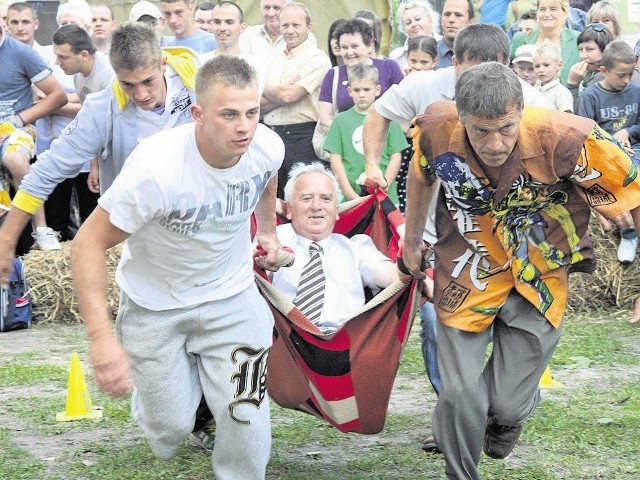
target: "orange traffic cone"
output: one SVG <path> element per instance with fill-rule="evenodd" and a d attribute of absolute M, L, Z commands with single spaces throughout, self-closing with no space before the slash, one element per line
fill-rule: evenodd
<path fill-rule="evenodd" d="M 539 387 L 545 389 L 558 389 L 563 388 L 563 384 L 553 379 L 550 368 L 550 366 L 547 366 L 539 382 Z"/>
<path fill-rule="evenodd" d="M 55 419 L 59 422 L 63 422 L 84 419 L 94 419 L 101 418 L 103 413 L 101 409 L 93 406 L 86 385 L 78 354 L 74 352 L 71 356 L 69 377 L 65 411 L 57 414 Z"/>

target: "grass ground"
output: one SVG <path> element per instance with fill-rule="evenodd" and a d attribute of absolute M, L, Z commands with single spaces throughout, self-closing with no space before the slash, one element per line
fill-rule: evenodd
<path fill-rule="evenodd" d="M 87 345 L 82 326 L 42 325 L 29 330 L 0 335 L 0 480 L 120 480 L 211 479 L 210 460 L 204 452 L 185 442 L 176 458 L 167 462 L 155 459 L 137 427 L 129 419 L 129 399 L 111 399 L 93 389 L 87 358 Z M 626 313 L 604 313 L 590 316 L 572 316 L 567 319 L 565 332 L 552 362 L 553 377 L 565 385 L 562 390 L 544 390 L 542 401 L 534 416 L 527 424 L 518 446 L 507 460 L 497 461 L 483 458 L 479 467 L 483 478 L 524 480 L 567 479 L 583 480 L 592 479 L 640 480 L 640 329 L 627 326 Z M 423 453 L 418 446 L 430 430 L 430 414 L 436 400 L 424 376 L 417 331 L 414 327 L 392 396 L 386 427 L 380 434 L 369 436 L 342 434 L 312 417 L 273 406 L 273 452 L 266 476 L 270 479 L 320 479 L 325 480 L 370 479 L 443 478 L 443 461 L 441 456 Z M 55 414 L 64 409 L 69 356 L 75 350 L 81 355 L 94 404 L 104 408 L 103 420 L 57 424 Z"/>

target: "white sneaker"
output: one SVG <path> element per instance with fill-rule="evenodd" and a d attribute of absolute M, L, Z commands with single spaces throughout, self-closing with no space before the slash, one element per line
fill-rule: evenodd
<path fill-rule="evenodd" d="M 45 251 L 49 251 L 60 250 L 61 246 L 58 240 L 59 234 L 51 229 L 50 227 L 36 227 L 36 228 L 32 235 L 35 241 L 35 245 L 39 249 Z"/>
<path fill-rule="evenodd" d="M 636 251 L 638 243 L 638 237 L 634 236 L 633 238 L 627 238 L 621 237 L 617 252 L 617 256 L 618 260 L 621 264 L 627 265 L 633 262 L 636 256 Z"/>

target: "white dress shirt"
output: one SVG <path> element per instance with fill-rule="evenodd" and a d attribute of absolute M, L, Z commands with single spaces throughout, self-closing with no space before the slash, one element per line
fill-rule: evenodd
<path fill-rule="evenodd" d="M 321 254 L 326 281 L 323 310 L 320 319 L 320 324 L 327 322 L 341 324 L 352 317 L 365 303 L 364 286 L 369 287 L 376 292 L 380 289 L 374 283 L 374 270 L 382 262 L 391 261 L 378 251 L 370 237 L 366 235 L 356 235 L 351 238 L 338 234 L 332 234 L 325 239 L 317 242 L 322 248 Z M 273 274 L 272 283 L 290 300 L 294 300 L 302 271 L 310 259 L 309 248 L 312 241 L 297 235 L 291 224 L 277 226 L 277 234 L 282 245 L 290 247 L 295 252 L 295 261 L 291 267 L 282 268 Z"/>

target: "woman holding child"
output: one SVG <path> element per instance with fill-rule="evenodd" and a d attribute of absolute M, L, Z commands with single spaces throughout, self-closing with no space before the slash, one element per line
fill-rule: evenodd
<path fill-rule="evenodd" d="M 519 32 L 514 35 L 511 45 L 511 56 L 513 57 L 517 48 L 524 44 L 540 45 L 547 39 L 560 49 L 563 65 L 560 75 L 560 79 L 563 85 L 566 85 L 571 67 L 580 60 L 576 41 L 579 33 L 565 27 L 570 8 L 568 0 L 538 0 L 536 11 L 539 28 L 528 35 L 524 32 Z"/>
<path fill-rule="evenodd" d="M 373 65 L 378 69 L 378 79 L 381 90 L 380 94 L 384 93 L 391 85 L 399 83 L 404 76 L 398 65 L 393 60 L 373 58 L 369 57 L 374 48 L 374 38 L 372 28 L 361 19 L 349 19 L 339 26 L 334 33 L 340 47 L 340 51 L 344 64 L 328 71 L 322 83 L 319 99 L 319 121 L 324 127 L 329 128 L 336 113 L 341 112 L 353 107 L 354 103 L 348 91 L 347 68 L 358 64 Z M 335 99 L 333 94 L 334 86 L 334 73 L 338 71 Z"/>

